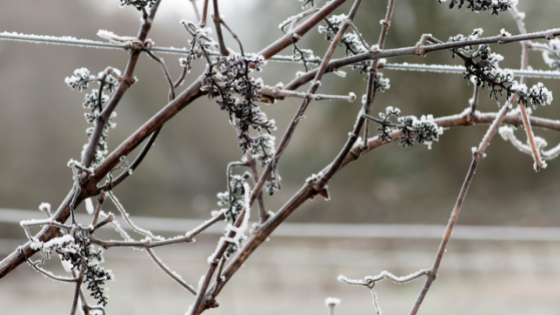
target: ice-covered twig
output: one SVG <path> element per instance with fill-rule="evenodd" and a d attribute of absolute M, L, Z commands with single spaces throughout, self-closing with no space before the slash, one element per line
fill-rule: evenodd
<path fill-rule="evenodd" d="M 84 270 L 82 269 L 81 268 L 76 285 L 73 300 L 71 308 L 70 315 L 75 315 L 77 308 L 79 298 L 81 290 L 81 286 L 84 279 Z"/>
<path fill-rule="evenodd" d="M 513 146 L 522 152 L 532 156 L 533 152 L 531 146 L 522 142 L 515 136 L 513 127 L 508 126 L 503 126 L 499 128 L 499 132 L 503 139 L 511 142 Z M 550 150 L 544 151 L 544 149 L 548 144 L 546 140 L 540 137 L 536 136 L 534 139 L 536 147 L 539 152 L 541 157 L 545 160 L 551 160 L 557 157 L 560 153 L 560 144 Z"/>
<path fill-rule="evenodd" d="M 477 105 L 478 107 L 480 87 L 479 85 L 475 85 L 474 88 L 473 97 L 469 100 L 470 110 L 470 115 L 469 117 L 475 116 Z"/>
<path fill-rule="evenodd" d="M 375 308 L 378 314 L 380 315 L 382 312 L 378 302 L 377 296 L 373 288 L 377 282 L 384 279 L 388 279 L 397 284 L 404 284 L 409 282 L 415 280 L 424 275 L 428 275 L 431 270 L 421 270 L 406 276 L 398 277 L 387 271 L 383 271 L 379 274 L 375 276 L 367 276 L 362 280 L 350 279 L 342 275 L 341 274 L 338 278 L 339 281 L 352 285 L 357 285 L 364 286 L 370 289 L 372 294 L 373 302 Z"/>
<path fill-rule="evenodd" d="M 28 259 L 27 260 L 28 264 L 34 269 L 38 272 L 51 279 L 57 281 L 73 283 L 78 281 L 78 278 L 72 278 L 60 276 L 58 276 L 49 271 L 42 268 L 37 265 L 41 263 L 40 261 L 36 261 L 34 262 Z"/>
<path fill-rule="evenodd" d="M 433 64 L 430 65 L 426 64 L 402 63 L 384 63 L 383 69 L 393 70 L 426 72 L 441 73 L 464 74 L 465 70 L 464 66 L 445 65 Z M 560 71 L 539 70 L 503 69 L 504 71 L 511 72 L 515 77 L 524 76 L 531 78 L 560 79 Z"/>
<path fill-rule="evenodd" d="M 159 63 L 162 68 L 163 71 L 167 82 L 168 82 L 169 87 L 168 100 L 169 102 L 173 100 L 175 97 L 175 86 L 163 59 L 157 56 L 150 51 L 147 51 L 147 54 L 154 60 Z"/>
<path fill-rule="evenodd" d="M 194 295 L 198 294 L 197 293 L 195 289 L 190 285 L 184 281 L 180 275 L 173 271 L 163 263 L 159 257 L 157 257 L 151 248 L 146 248 L 146 250 L 155 263 L 168 275 L 174 280 Z"/>
<path fill-rule="evenodd" d="M 101 208 L 105 199 L 105 194 L 106 194 L 104 190 L 101 190 L 101 191 L 97 199 L 97 205 L 95 209 L 93 214 L 92 225 L 95 226 L 97 225 L 98 218 L 101 211 Z"/>
<path fill-rule="evenodd" d="M 334 308 L 338 305 L 340 304 L 341 300 L 337 298 L 333 297 L 329 297 L 325 299 L 325 304 L 327 307 L 329 311 L 329 315 L 334 315 Z"/>
<path fill-rule="evenodd" d="M 330 101 L 343 101 L 352 102 L 356 99 L 356 95 L 353 92 L 346 96 L 344 95 L 338 95 L 316 94 L 310 94 L 302 92 L 298 92 L 289 90 L 285 90 L 278 87 L 274 87 L 264 86 L 260 91 L 261 94 L 275 99 L 279 98 L 290 97 L 308 99 L 319 101 L 325 100 Z"/>
<path fill-rule="evenodd" d="M 461 189 L 455 206 L 453 210 L 435 259 L 432 267 L 427 274 L 427 278 L 423 288 L 410 314 L 412 315 L 416 315 L 423 301 L 426 294 L 437 275 L 441 261 L 445 252 L 460 211 L 478 165 L 483 156 L 486 149 L 511 107 L 511 104 L 506 104 L 501 108 L 494 121 L 490 127 L 477 148 L 473 148 L 473 159 L 471 165 Z"/>
<path fill-rule="evenodd" d="M 108 191 L 108 195 L 111 200 L 120 212 L 123 218 L 131 228 L 131 229 L 140 234 L 156 240 L 162 240 L 164 239 L 160 236 L 156 236 L 152 234 L 149 230 L 145 230 L 141 228 L 136 226 L 131 220 L 128 213 L 126 211 L 122 205 L 115 196 L 112 191 Z"/>
<path fill-rule="evenodd" d="M 309 98 L 304 100 L 290 123 L 283 136 L 272 160 L 267 166 L 262 175 L 259 181 L 254 188 L 250 198 L 250 204 L 252 204 L 261 190 L 273 170 L 273 166 L 277 165 L 279 160 L 289 143 L 299 122 L 304 116 L 304 114 L 310 102 Z M 312 83 L 307 92 L 307 94 L 315 94 L 321 84 L 321 80 L 334 53 L 343 36 L 349 27 L 356 14 L 361 3 L 361 0 L 356 0 L 353 5 L 348 15 L 346 20 L 340 27 L 335 37 L 331 43 L 319 67 L 316 72 Z M 329 3 L 332 4 L 337 1 L 333 1 Z M 321 14 L 320 10 L 316 15 Z"/>

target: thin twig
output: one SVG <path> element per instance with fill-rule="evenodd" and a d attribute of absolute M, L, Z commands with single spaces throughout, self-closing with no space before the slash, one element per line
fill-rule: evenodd
<path fill-rule="evenodd" d="M 520 107 L 527 136 L 527 137 L 532 149 L 534 161 L 534 167 L 535 171 L 539 171 L 542 168 L 547 166 L 541 159 L 540 153 L 535 143 L 534 136 L 529 119 L 528 118 L 528 114 L 523 104 L 517 105 Z M 527 69 L 528 65 L 529 51 L 531 47 L 531 43 L 528 41 L 521 41 L 522 50 L 521 61 L 521 70 Z M 511 10 L 513 16 L 517 23 L 519 30 L 521 34 L 528 34 L 526 29 L 523 20 L 523 16 L 519 12 L 515 6 Z M 520 79 L 520 84 L 526 84 L 527 79 L 524 75 Z"/>
<path fill-rule="evenodd" d="M 199 24 L 200 26 L 200 28 L 204 28 L 206 26 L 207 22 L 207 14 L 208 10 L 209 0 L 204 0 L 204 3 L 202 13 L 202 19 Z"/>
<path fill-rule="evenodd" d="M 92 224 L 94 227 L 97 223 L 101 209 L 102 206 L 105 199 L 105 191 L 103 190 L 102 189 L 97 199 L 97 205 L 94 212 L 92 223 Z"/>
<path fill-rule="evenodd" d="M 269 214 L 267 213 L 264 201 L 263 191 L 261 190 L 257 196 L 257 204 L 259 211 L 259 224 L 262 224 L 268 220 Z M 248 165 L 251 172 L 254 184 L 257 184 L 260 178 L 257 170 L 256 161 L 252 155 L 248 151 L 245 156 L 246 156 Z"/>
<path fill-rule="evenodd" d="M 462 187 L 461 188 L 456 204 L 451 214 L 451 217 L 449 221 L 432 267 L 427 275 L 427 278 L 423 288 L 410 314 L 413 315 L 417 314 L 426 294 L 437 275 L 441 261 L 445 252 L 460 211 L 478 165 L 480 161 L 484 156 L 486 149 L 505 117 L 510 108 L 511 104 L 505 104 L 500 110 L 494 121 L 483 138 L 477 149 L 473 151 L 473 160 Z"/>
<path fill-rule="evenodd" d="M 89 141 L 82 158 L 81 165 L 88 168 L 92 162 L 103 130 L 106 123 L 125 93 L 134 81 L 133 75 L 141 50 L 134 49 L 131 52 L 129 60 L 125 71 L 122 77 L 122 81 L 105 108 L 99 115 L 94 124 L 94 128 Z M 143 19 L 141 28 L 137 37 L 139 42 L 144 43 L 151 28 L 153 21 L 161 0 L 157 0 L 152 6 L 148 17 Z"/>
<path fill-rule="evenodd" d="M 214 10 L 213 20 L 215 24 L 216 32 L 218 40 L 220 52 L 223 56 L 225 56 L 229 55 L 229 52 L 226 47 L 225 44 L 222 32 L 221 25 L 223 21 L 219 13 L 219 9 L 218 2 L 217 0 L 213 0 L 213 4 Z"/>
<path fill-rule="evenodd" d="M 267 166 L 254 188 L 250 198 L 250 203 L 252 204 L 273 170 L 273 166 L 277 165 L 279 160 L 289 143 L 299 122 L 302 118 L 310 102 L 310 99 L 306 98 L 300 106 L 285 132 L 283 136 L 272 160 Z M 344 34 L 350 25 L 350 22 L 354 19 L 362 0 L 356 0 L 349 13 L 346 21 L 342 25 L 330 45 L 323 59 L 321 64 L 317 70 L 313 82 L 307 92 L 307 94 L 315 94 L 321 84 L 321 80 L 329 62 Z M 321 9 L 315 16 L 321 13 Z M 337 1 L 332 1 L 331 4 Z"/>
<path fill-rule="evenodd" d="M 317 101 L 327 100 L 328 101 L 343 101 L 352 102 L 356 99 L 356 95 L 353 92 L 348 95 L 338 95 L 316 94 L 311 94 L 282 89 L 278 87 L 272 87 L 266 86 L 260 89 L 260 93 L 265 96 L 270 97 L 275 99 L 289 97 L 309 99 Z"/>
<path fill-rule="evenodd" d="M 197 294 L 196 290 L 190 285 L 183 280 L 178 274 L 174 272 L 165 265 L 155 254 L 151 248 L 146 248 L 146 250 L 155 263 L 168 275 L 174 280 L 182 286 L 188 291 L 195 295 Z"/>
<path fill-rule="evenodd" d="M 81 289 L 81 285 L 83 280 L 84 274 L 84 269 L 80 270 L 80 274 L 77 281 L 74 295 L 71 309 L 70 314 L 71 315 L 75 315 L 76 309 L 77 311 L 77 306 Z"/>
<path fill-rule="evenodd" d="M 166 66 L 164 60 L 160 58 L 155 55 L 149 50 L 148 49 L 147 53 L 150 57 L 160 64 L 164 73 L 164 74 L 169 86 L 168 101 L 172 101 L 175 97 L 175 86 L 173 82 Z"/>
<path fill-rule="evenodd" d="M 427 46 L 423 46 L 421 50 L 422 55 L 432 52 L 462 47 L 496 43 L 504 44 L 535 39 L 551 39 L 560 36 L 560 28 L 537 32 L 519 35 L 507 36 L 498 35 L 496 36 L 476 39 L 453 42 L 435 44 Z M 394 49 L 388 49 L 381 51 L 372 51 L 331 61 L 326 70 L 327 73 L 346 66 L 370 60 L 402 56 L 417 56 L 419 51 L 418 46 L 407 47 Z M 302 85 L 311 81 L 317 73 L 317 68 L 298 77 L 284 87 L 285 89 L 294 90 Z"/>
<path fill-rule="evenodd" d="M 479 102 L 479 94 L 480 86 L 475 84 L 474 87 L 473 97 L 469 100 L 471 111 L 471 116 L 474 116 Z"/>

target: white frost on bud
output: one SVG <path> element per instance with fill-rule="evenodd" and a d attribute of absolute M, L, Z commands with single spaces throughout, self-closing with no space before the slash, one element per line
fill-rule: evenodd
<path fill-rule="evenodd" d="M 340 304 L 341 300 L 338 298 L 333 297 L 329 297 L 325 299 L 325 305 L 328 306 L 336 306 Z"/>

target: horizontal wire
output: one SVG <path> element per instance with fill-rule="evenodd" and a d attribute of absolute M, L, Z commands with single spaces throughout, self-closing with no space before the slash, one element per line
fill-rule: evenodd
<path fill-rule="evenodd" d="M 46 43 L 47 44 L 62 45 L 79 47 L 90 48 L 119 49 L 125 50 L 126 44 L 104 42 L 85 39 L 79 39 L 67 36 L 60 37 L 50 36 L 36 35 L 20 34 L 16 33 L 2 32 L 0 35 L 0 40 L 7 40 L 25 42 L 40 44 Z M 165 47 L 152 47 L 151 51 L 173 54 L 178 54 L 187 55 L 192 53 L 191 51 L 185 48 Z M 291 56 L 272 56 L 269 60 L 290 62 L 294 62 L 293 57 Z M 320 58 L 312 58 L 307 61 L 315 63 L 320 63 Z M 209 51 L 210 55 L 218 56 L 222 55 L 218 52 Z M 253 57 L 257 54 L 246 54 L 249 56 Z"/>
<path fill-rule="evenodd" d="M 386 64 L 382 67 L 385 69 L 407 71 L 433 72 L 436 73 L 448 73 L 463 74 L 465 71 L 465 67 L 461 66 L 445 65 L 435 65 L 415 64 L 403 63 L 401 64 Z M 524 76 L 537 78 L 541 78 L 560 79 L 560 71 L 540 70 L 530 70 L 508 69 L 503 69 L 503 70 L 512 72 L 514 76 Z"/>
<path fill-rule="evenodd" d="M 126 44 L 109 43 L 105 42 L 83 39 L 77 39 L 73 37 L 65 36 L 61 37 L 21 34 L 16 33 L 2 32 L 0 35 L 0 40 L 8 40 L 35 43 L 40 44 L 40 43 L 55 44 L 71 46 L 91 48 L 120 49 L 125 49 Z M 414 64 L 403 63 L 401 64 L 387 63 L 382 68 L 390 70 L 412 71 L 442 73 L 451 73 L 460 74 L 464 73 L 465 68 L 461 66 L 445 65 L 436 65 Z M 537 78 L 560 79 L 560 71 L 537 70 L 503 69 L 511 71 L 516 76 L 524 76 Z M 165 47 L 152 47 L 151 51 L 173 54 L 191 54 L 191 50 L 185 48 Z M 294 60 L 292 56 L 273 56 L 269 60 L 288 62 L 300 62 Z M 321 59 L 317 57 L 306 61 L 320 64 Z M 214 52 L 210 51 L 209 54 L 219 56 L 220 52 Z M 255 54 L 248 54 L 248 56 L 255 56 Z"/>

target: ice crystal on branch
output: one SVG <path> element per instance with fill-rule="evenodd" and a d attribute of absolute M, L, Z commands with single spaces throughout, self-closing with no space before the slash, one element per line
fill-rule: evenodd
<path fill-rule="evenodd" d="M 72 89 L 76 88 L 80 91 L 87 90 L 90 82 L 96 82 L 100 85 L 99 89 L 94 90 L 90 93 L 85 95 L 83 106 L 87 110 L 84 114 L 85 119 L 89 124 L 93 124 L 97 121 L 103 124 L 103 129 L 95 151 L 91 166 L 96 166 L 104 159 L 104 155 L 108 153 L 107 141 L 108 135 L 108 131 L 116 126 L 112 119 L 117 115 L 114 111 L 106 121 L 102 121 L 100 116 L 104 106 L 108 101 L 110 97 L 103 92 L 113 93 L 120 82 L 115 76 L 120 76 L 120 71 L 116 69 L 110 68 L 104 72 L 100 72 L 97 77 L 90 74 L 89 70 L 85 68 L 79 68 L 74 71 L 74 75 L 65 79 L 65 81 Z M 94 131 L 94 127 L 90 127 L 86 129 L 86 133 L 90 138 Z M 88 145 L 86 143 L 82 152 L 82 157 Z"/>
<path fill-rule="evenodd" d="M 502 56 L 494 53 L 490 53 L 490 48 L 486 45 L 481 45 L 478 50 L 470 55 L 465 55 L 458 49 L 452 49 L 453 56 L 459 56 L 464 62 L 466 70 L 463 77 L 470 80 L 482 88 L 488 87 L 491 90 L 489 96 L 497 101 L 499 96 L 505 96 L 508 101 L 512 101 L 514 96 L 517 96 L 517 102 L 527 107 L 529 102 L 534 105 L 546 105 L 552 103 L 552 93 L 541 83 L 534 86 L 527 92 L 527 86 L 514 80 L 513 72 L 500 69 L 499 62 L 503 60 Z"/>
<path fill-rule="evenodd" d="M 65 83 L 73 89 L 77 88 L 80 92 L 87 89 L 88 87 L 88 83 L 95 79 L 95 76 L 92 76 L 87 68 L 80 68 L 75 70 L 73 75 L 70 77 L 66 77 L 65 79 Z"/>
<path fill-rule="evenodd" d="M 415 116 L 406 116 L 400 117 L 400 109 L 390 106 L 386 108 L 385 113 L 379 113 L 380 119 L 369 116 L 364 116 L 369 119 L 381 125 L 377 129 L 381 131 L 381 134 L 377 137 L 384 142 L 388 140 L 393 141 L 394 139 L 390 134 L 395 131 L 401 131 L 400 144 L 404 147 L 410 147 L 415 143 L 426 144 L 431 150 L 431 145 L 434 141 L 438 141 L 441 134 L 443 134 L 443 128 L 436 124 L 432 115 L 425 115 L 421 116 L 420 120 Z M 392 123 L 390 118 L 397 118 L 399 123 L 399 124 Z"/>
<path fill-rule="evenodd" d="M 254 70 L 259 71 L 261 66 L 266 62 L 259 56 L 252 58 L 248 58 L 244 56 L 233 53 L 226 57 L 218 57 L 215 62 L 210 63 L 206 74 L 205 81 L 211 98 L 218 98 L 216 101 L 222 110 L 226 110 L 229 114 L 231 122 L 238 128 L 239 132 L 238 138 L 240 146 L 244 152 L 253 147 L 255 143 L 255 139 L 250 136 L 250 128 L 260 132 L 264 131 L 268 133 L 276 129 L 274 120 L 268 120 L 265 114 L 255 102 L 262 100 L 259 93 L 262 86 L 262 80 L 249 77 L 249 73 Z M 233 96 L 237 94 L 242 96 L 240 97 Z"/>
<path fill-rule="evenodd" d="M 501 12 L 505 12 L 509 9 L 517 5 L 518 0 L 450 0 L 449 7 L 452 10 L 457 4 L 457 8 L 460 9 L 466 4 L 466 9 L 472 11 L 472 12 L 489 11 L 493 14 L 497 15 Z M 438 0 L 440 4 L 448 1 L 446 0 Z"/>
<path fill-rule="evenodd" d="M 226 217 L 226 220 L 229 222 L 228 229 L 226 229 L 226 238 L 229 230 L 235 230 L 236 234 L 234 241 L 231 241 L 224 256 L 228 257 L 236 252 L 240 244 L 244 239 L 243 231 L 241 228 L 236 230 L 233 226 L 234 224 L 245 207 L 249 210 L 248 198 L 248 194 L 250 193 L 248 184 L 245 182 L 252 176 L 247 172 L 242 175 L 235 175 L 229 176 L 228 191 L 222 193 L 218 193 L 217 196 L 219 200 L 218 205 L 222 207 L 227 207 L 222 210 Z M 248 218 L 249 212 L 247 209 L 244 220 Z"/>
<path fill-rule="evenodd" d="M 548 45 L 543 45 L 543 57 L 544 61 L 549 67 L 554 68 L 560 70 L 560 40 L 555 38 L 556 39 L 549 40 Z"/>
<path fill-rule="evenodd" d="M 458 42 L 478 39 L 479 36 L 483 34 L 483 30 L 482 28 L 478 28 L 473 30 L 473 31 L 470 36 L 465 36 L 461 34 L 449 38 L 449 42 Z M 466 46 L 458 48 L 457 49 L 461 51 L 467 52 L 471 52 L 474 50 L 473 46 L 468 45 L 470 46 Z"/>
<path fill-rule="evenodd" d="M 353 32 L 346 32 L 342 37 L 340 41 L 340 45 L 345 47 L 345 52 L 346 56 L 349 56 L 361 54 L 369 51 L 360 35 Z M 328 24 L 325 26 L 318 26 L 319 33 L 324 33 L 327 41 L 332 41 L 335 37 L 342 24 L 346 22 L 347 18 L 348 17 L 344 14 L 332 16 L 324 21 Z M 354 69 L 360 67 L 363 72 L 372 61 L 364 61 L 354 64 L 353 67 Z"/>
<path fill-rule="evenodd" d="M 121 6 L 130 5 L 131 5 L 138 9 L 139 10 L 141 10 L 147 6 L 151 7 L 155 4 L 156 0 L 121 0 Z"/>
<path fill-rule="evenodd" d="M 253 145 L 250 151 L 253 156 L 257 158 L 261 165 L 263 167 L 270 162 L 274 155 L 275 151 L 275 137 L 267 133 L 264 133 L 253 139 L 254 141 Z"/>
<path fill-rule="evenodd" d="M 50 258 L 53 254 L 57 254 L 65 265 L 71 270 L 84 271 L 84 283 L 87 283 L 87 289 L 91 291 L 91 295 L 96 300 L 98 304 L 106 305 L 108 298 L 104 291 L 106 282 L 113 279 L 112 273 L 101 267 L 100 264 L 103 260 L 101 249 L 97 250 L 93 248 L 86 231 L 76 231 L 74 235 L 67 234 L 53 239 L 45 243 L 38 242 L 34 242 L 34 248 L 41 251 L 43 255 L 43 259 L 38 262 L 42 264 L 45 260 Z"/>

